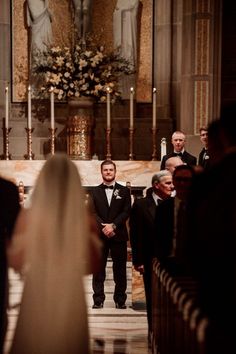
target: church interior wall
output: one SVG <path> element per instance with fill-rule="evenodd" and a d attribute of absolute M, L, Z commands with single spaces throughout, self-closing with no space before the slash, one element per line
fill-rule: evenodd
<path fill-rule="evenodd" d="M 187 147 L 192 153 L 197 154 L 200 148 L 198 129 L 200 123 L 209 122 L 214 119 L 219 111 L 221 97 L 220 88 L 220 74 L 221 64 L 219 52 L 220 38 L 213 38 L 213 33 L 221 35 L 220 28 L 221 11 L 220 6 L 222 0 L 206 1 L 194 0 L 190 1 L 184 0 L 173 1 L 159 0 L 141 0 L 141 10 L 145 17 L 142 21 L 140 49 L 144 53 L 142 59 L 140 54 L 140 65 L 144 65 L 138 74 L 143 73 L 143 77 L 137 87 L 137 93 L 134 140 L 134 150 L 137 159 L 150 159 L 151 145 L 152 105 L 151 92 L 153 86 L 157 87 L 157 141 L 158 159 L 161 138 L 166 137 L 168 150 L 170 146 L 170 136 L 174 129 L 182 129 L 187 133 L 188 139 Z M 19 88 L 16 92 L 19 98 L 11 101 L 11 122 L 10 147 L 14 151 L 13 155 L 20 158 L 25 150 L 26 142 L 25 129 L 26 123 L 27 105 L 21 79 Z M 0 115 L 4 118 L 4 89 L 7 81 L 10 81 L 11 70 L 10 59 L 11 50 L 10 31 L 10 6 L 9 1 L 3 0 L 0 21 L 2 41 L 1 39 L 0 64 Z M 129 99 L 112 107 L 112 146 L 114 158 L 121 159 L 127 159 L 129 147 L 128 135 L 129 115 Z M 35 128 L 33 136 L 33 143 L 37 150 L 36 157 L 43 159 L 49 143 L 48 134 L 50 110 L 49 102 L 43 102 L 40 106 L 33 102 L 33 124 Z M 71 16 L 68 0 L 48 0 L 58 18 L 54 23 L 53 31 L 58 42 L 63 41 L 71 41 Z M 108 17 L 110 21 L 104 21 L 105 29 L 103 33 L 109 46 L 112 46 L 112 15 L 115 5 L 115 0 L 111 0 L 106 7 L 104 0 L 96 0 L 94 12 L 94 27 L 96 32 L 101 25 L 98 9 L 103 10 L 103 18 Z M 106 106 L 99 104 L 95 106 L 96 118 L 95 143 L 94 149 L 101 159 L 105 157 L 105 138 Z M 57 102 L 55 106 L 57 133 L 57 143 L 60 149 L 65 148 L 64 125 L 68 114 L 66 104 Z M 27 41 L 27 33 L 22 22 L 23 11 L 21 7 L 21 14 L 14 17 L 14 25 L 21 19 L 21 44 L 27 47 L 23 39 L 23 33 Z M 227 84 L 228 76 L 226 72 L 225 82 L 222 86 L 222 99 L 227 99 L 232 92 L 230 88 L 231 83 Z M 27 49 L 23 50 L 18 43 L 19 54 L 26 55 Z M 22 6 L 23 0 L 12 0 L 17 6 Z M 27 69 L 22 69 L 20 74 L 26 75 Z M 25 57 L 22 63 L 27 66 L 27 61 Z M 0 153 L 2 145 L 2 140 L 0 140 Z M 203 53 L 197 48 L 204 48 Z M 17 38 L 13 39 L 14 45 Z M 61 34 L 58 38 L 56 33 Z M 227 41 L 227 36 L 223 39 Z M 16 64 L 14 70 L 18 68 Z M 13 147 L 15 143 L 17 148 Z"/>

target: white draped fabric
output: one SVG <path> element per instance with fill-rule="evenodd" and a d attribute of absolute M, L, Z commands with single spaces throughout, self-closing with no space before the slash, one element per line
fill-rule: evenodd
<path fill-rule="evenodd" d="M 30 26 L 31 32 L 31 51 L 33 52 L 34 50 L 45 51 L 48 46 L 52 44 L 52 28 L 51 24 L 52 20 L 52 16 L 50 11 L 48 7 L 48 0 L 27 0 L 27 24 L 29 28 Z"/>

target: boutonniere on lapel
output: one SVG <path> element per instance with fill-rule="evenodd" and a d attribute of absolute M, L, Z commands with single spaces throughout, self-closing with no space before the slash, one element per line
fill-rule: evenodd
<path fill-rule="evenodd" d="M 122 199 L 122 198 L 119 194 L 120 190 L 119 189 L 115 189 L 113 195 L 115 198 L 116 199 Z"/>

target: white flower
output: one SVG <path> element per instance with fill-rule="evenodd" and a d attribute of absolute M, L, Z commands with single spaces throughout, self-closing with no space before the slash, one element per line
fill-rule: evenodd
<path fill-rule="evenodd" d="M 80 70 L 84 67 L 88 66 L 87 65 L 87 61 L 83 59 L 80 59 L 79 62 L 79 66 Z"/>
<path fill-rule="evenodd" d="M 92 52 L 90 51 L 85 51 L 85 55 L 88 57 L 90 57 L 92 54 Z"/>
<path fill-rule="evenodd" d="M 60 66 L 62 66 L 64 63 L 64 58 L 61 56 L 60 56 L 56 58 L 56 63 Z"/>

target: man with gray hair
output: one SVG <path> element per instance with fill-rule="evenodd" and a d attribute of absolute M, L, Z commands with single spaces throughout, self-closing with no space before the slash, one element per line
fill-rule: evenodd
<path fill-rule="evenodd" d="M 147 194 L 145 198 L 138 199 L 134 203 L 131 210 L 130 221 L 130 239 L 132 250 L 132 260 L 135 270 L 139 271 L 143 276 L 145 291 L 147 311 L 149 336 L 152 334 L 152 315 L 151 311 L 152 305 L 151 301 L 152 297 L 151 279 L 152 275 L 152 260 L 155 256 L 154 251 L 155 239 L 156 235 L 155 228 L 155 217 L 158 212 L 158 206 L 165 199 L 171 198 L 171 194 L 174 188 L 172 181 L 172 174 L 166 170 L 161 170 L 161 171 L 152 176 L 152 186 Z"/>

